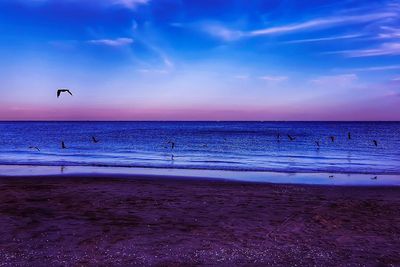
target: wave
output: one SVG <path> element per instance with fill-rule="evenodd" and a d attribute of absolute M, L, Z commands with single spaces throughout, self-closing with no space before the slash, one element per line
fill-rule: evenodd
<path fill-rule="evenodd" d="M 260 167 L 227 166 L 206 166 L 200 165 L 196 166 L 190 165 L 175 165 L 171 164 L 167 165 L 145 164 L 117 164 L 95 163 L 87 163 L 65 162 L 60 161 L 58 162 L 34 162 L 36 163 L 28 162 L 0 162 L 0 166 L 18 166 L 47 167 L 62 166 L 66 167 L 71 166 L 92 167 L 113 168 L 141 168 L 164 169 L 203 170 L 216 170 L 225 171 L 248 172 L 263 172 L 286 173 L 325 173 L 348 174 L 359 174 L 382 175 L 400 175 L 400 170 L 396 169 L 381 169 L 365 168 L 365 165 L 361 171 L 361 169 L 335 168 L 312 168 L 290 167 L 286 168 Z"/>

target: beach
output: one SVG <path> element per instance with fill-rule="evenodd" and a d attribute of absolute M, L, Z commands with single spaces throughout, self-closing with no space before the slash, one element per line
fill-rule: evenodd
<path fill-rule="evenodd" d="M 195 265 L 251 266 L 264 265 L 287 266 L 394 266 L 400 265 L 400 186 L 330 186 L 274 184 L 176 177 L 140 176 L 125 178 L 109 175 L 95 177 L 71 175 L 67 176 L 0 177 L 0 266 L 122 266 L 145 265 L 170 266 Z"/>

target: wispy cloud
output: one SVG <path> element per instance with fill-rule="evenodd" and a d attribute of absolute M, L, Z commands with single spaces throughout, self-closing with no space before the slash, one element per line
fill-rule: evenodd
<path fill-rule="evenodd" d="M 345 70 L 355 72 L 370 71 L 380 71 L 391 70 L 395 70 L 400 69 L 400 65 L 389 65 L 387 66 L 380 66 L 368 67 L 358 68 L 347 69 Z"/>
<path fill-rule="evenodd" d="M 400 97 L 400 92 L 396 91 L 390 91 L 388 92 L 383 96 L 387 97 L 391 97 L 389 98 L 396 97 Z"/>
<path fill-rule="evenodd" d="M 385 39 L 391 39 L 400 38 L 400 30 L 399 28 L 395 28 L 386 26 L 381 26 L 380 29 L 381 30 L 383 31 L 378 34 L 379 39 L 380 38 Z"/>
<path fill-rule="evenodd" d="M 259 79 L 271 82 L 280 82 L 288 80 L 288 77 L 286 76 L 270 76 L 266 75 L 268 76 L 263 76 L 259 77 Z"/>
<path fill-rule="evenodd" d="M 201 26 L 202 30 L 206 32 L 215 37 L 222 39 L 226 41 L 233 41 L 245 36 L 245 33 L 244 33 L 240 31 L 231 30 L 221 25 L 215 24 L 210 24 L 206 23 Z"/>
<path fill-rule="evenodd" d="M 315 19 L 307 21 L 294 24 L 280 26 L 251 31 L 246 34 L 249 36 L 258 36 L 276 34 L 292 32 L 318 28 L 326 28 L 339 25 L 353 24 L 369 22 L 375 21 L 381 19 L 390 18 L 398 16 L 398 13 L 394 12 L 380 12 L 364 15 L 358 15 L 336 16 L 332 17 Z"/>
<path fill-rule="evenodd" d="M 357 80 L 358 80 L 358 76 L 355 74 L 339 74 L 341 75 L 336 75 L 322 76 L 312 80 L 311 81 L 314 85 L 332 87 L 332 86 L 337 87 L 344 87 L 348 86 L 352 84 Z"/>
<path fill-rule="evenodd" d="M 116 39 L 99 39 L 91 40 L 87 41 L 87 43 L 95 45 L 100 45 L 114 47 L 120 47 L 129 45 L 133 43 L 133 39 L 129 38 L 118 38 Z"/>
<path fill-rule="evenodd" d="M 313 19 L 306 21 L 295 23 L 261 29 L 248 31 L 236 30 L 231 29 L 223 25 L 215 23 L 206 23 L 200 26 L 201 29 L 213 36 L 226 41 L 232 41 L 247 37 L 248 38 L 262 36 L 281 34 L 285 34 L 309 30 L 328 28 L 344 25 L 367 23 L 390 18 L 394 18 L 400 15 L 396 12 L 378 12 L 364 15 L 344 15 Z M 356 38 L 362 36 L 362 34 L 351 34 L 347 35 L 310 39 L 289 41 L 288 43 L 312 42 Z M 181 24 L 173 25 L 176 27 L 183 27 L 183 25 Z"/>
<path fill-rule="evenodd" d="M 300 43 L 317 42 L 328 41 L 346 39 L 351 39 L 360 37 L 365 36 L 362 34 L 351 34 L 347 35 L 344 35 L 328 37 L 319 38 L 305 39 L 295 40 L 283 42 L 288 44 L 293 43 Z"/>
<path fill-rule="evenodd" d="M 146 4 L 150 2 L 150 0 L 111 0 L 112 4 L 116 5 L 120 5 L 130 9 L 135 9 L 137 6 Z"/>
<path fill-rule="evenodd" d="M 379 46 L 375 48 L 364 49 L 348 50 L 337 51 L 329 52 L 324 53 L 326 54 L 341 54 L 347 57 L 368 57 L 379 56 L 396 55 L 400 55 L 400 43 L 384 43 Z"/>

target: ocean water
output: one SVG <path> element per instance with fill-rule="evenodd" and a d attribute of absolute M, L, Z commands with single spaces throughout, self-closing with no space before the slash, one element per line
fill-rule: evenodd
<path fill-rule="evenodd" d="M 379 175 L 384 174 L 400 174 L 400 122 L 0 122 L 0 165 L 63 166 L 136 167 L 246 171 L 312 173 L 346 173 Z M 61 141 L 65 142 L 67 149 L 61 149 Z M 92 135 L 99 140 L 98 144 L 92 141 Z M 287 135 L 295 137 L 295 141 L 290 141 Z M 36 146 L 41 150 L 29 149 L 30 146 Z M 335 141 L 331 142 L 330 136 L 335 136 Z M 378 146 L 374 145 L 373 140 L 378 140 Z M 351 132 L 351 140 L 347 136 L 347 132 Z M 169 141 L 176 143 L 173 149 Z M 315 141 L 320 141 L 320 148 L 316 145 Z"/>

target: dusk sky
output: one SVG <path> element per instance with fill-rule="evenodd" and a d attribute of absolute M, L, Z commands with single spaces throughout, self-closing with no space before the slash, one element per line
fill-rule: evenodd
<path fill-rule="evenodd" d="M 0 0 L 0 120 L 400 120 L 400 1 L 387 1 L 345 0 L 341 1 L 259 0 L 86 0 Z M 57 100 L 56 89 L 60 87 L 70 88 L 74 96 L 65 95 Z"/>

